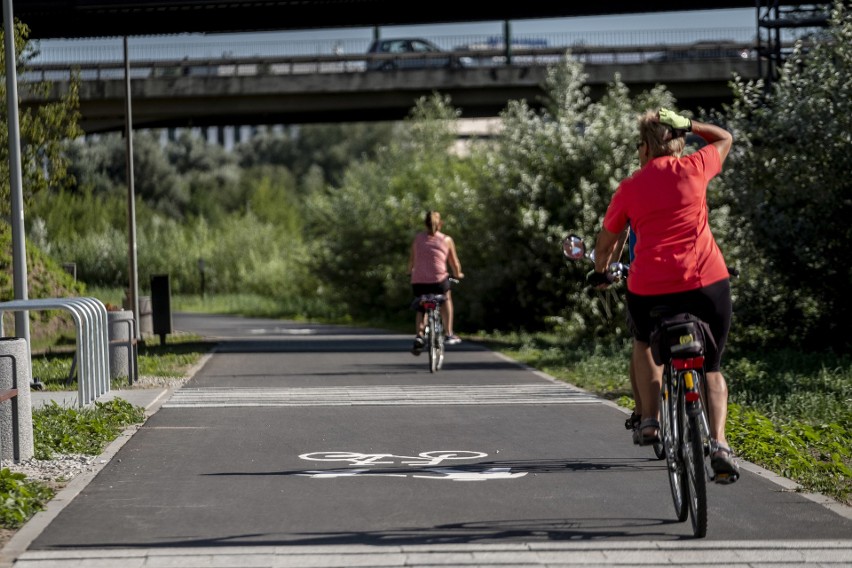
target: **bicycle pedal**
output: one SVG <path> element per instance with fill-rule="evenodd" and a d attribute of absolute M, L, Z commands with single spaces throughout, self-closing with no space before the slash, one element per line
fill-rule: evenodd
<path fill-rule="evenodd" d="M 720 473 L 715 475 L 711 480 L 718 484 L 725 485 L 733 483 L 737 480 L 739 476 L 735 474 L 725 473 Z"/>

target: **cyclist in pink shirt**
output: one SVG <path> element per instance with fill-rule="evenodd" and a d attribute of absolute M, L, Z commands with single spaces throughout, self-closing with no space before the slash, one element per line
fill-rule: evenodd
<path fill-rule="evenodd" d="M 461 339 L 453 333 L 453 318 L 454 314 L 449 279 L 448 264 L 456 278 L 460 279 L 464 277 L 456 251 L 453 239 L 440 231 L 443 225 L 439 211 L 427 211 L 424 221 L 426 230 L 417 233 L 413 241 L 408 265 L 414 297 L 418 297 L 425 294 L 444 294 L 447 299 L 441 306 L 441 315 L 446 327 L 445 344 L 452 345 L 460 343 Z M 424 335 L 425 322 L 423 313 L 418 311 L 416 317 L 416 333 L 412 353 L 418 356 L 425 344 Z"/>
<path fill-rule="evenodd" d="M 639 120 L 640 140 L 638 146 L 641 168 L 621 183 L 611 200 L 595 248 L 595 271 L 589 280 L 592 285 L 603 288 L 608 284 L 604 273 L 615 251 L 619 235 L 629 223 L 638 236 L 628 279 L 627 306 L 635 327 L 634 366 L 642 403 L 642 420 L 640 424 L 640 443 L 659 442 L 659 395 L 663 369 L 654 363 L 649 345 L 652 324 L 651 311 L 657 306 L 667 306 L 678 311 L 689 311 L 709 324 L 717 349 L 706 357 L 708 409 L 713 443 L 711 465 L 717 474 L 726 473 L 722 478 L 735 480 L 739 471 L 725 436 L 728 392 L 726 382 L 720 371 L 720 362 L 730 327 L 732 308 L 728 268 L 708 225 L 707 184 L 719 173 L 732 145 L 732 134 L 717 126 L 690 120 L 667 109 L 646 112 Z M 687 156 L 682 155 L 688 130 L 708 141 L 701 149 Z"/>

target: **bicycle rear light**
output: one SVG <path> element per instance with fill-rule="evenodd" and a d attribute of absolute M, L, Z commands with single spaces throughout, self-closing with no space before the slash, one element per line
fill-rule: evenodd
<path fill-rule="evenodd" d="M 436 309 L 437 305 L 437 303 L 433 301 L 425 301 L 420 304 L 426 309 L 429 310 Z"/>
<path fill-rule="evenodd" d="M 700 369 L 703 367 L 705 358 L 702 356 L 690 358 L 680 359 L 672 359 L 672 366 L 677 370 Z"/>

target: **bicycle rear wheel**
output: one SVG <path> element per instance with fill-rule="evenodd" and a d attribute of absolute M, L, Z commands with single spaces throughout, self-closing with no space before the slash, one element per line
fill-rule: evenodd
<path fill-rule="evenodd" d="M 675 383 L 671 379 L 670 370 L 666 369 L 663 379 L 660 404 L 660 416 L 662 443 L 664 456 L 666 460 L 672 498 L 678 522 L 686 521 L 689 511 L 687 500 L 686 480 L 684 473 L 684 466 L 680 449 L 680 442 L 682 434 L 681 423 L 677 418 L 679 405 L 680 392 Z"/>
<path fill-rule="evenodd" d="M 440 331 L 437 324 L 436 310 L 431 310 L 428 314 L 428 327 L 427 340 L 429 352 L 429 364 L 430 372 L 433 373 L 437 372 L 439 368 L 439 341 Z"/>
<path fill-rule="evenodd" d="M 682 420 L 684 436 L 682 438 L 682 447 L 688 491 L 688 501 L 690 517 L 694 536 L 700 538 L 706 537 L 707 527 L 707 501 L 706 478 L 704 463 L 705 457 L 704 449 L 705 445 L 700 422 L 701 416 L 688 416 L 684 398 L 680 397 L 683 403 L 679 411 Z"/>

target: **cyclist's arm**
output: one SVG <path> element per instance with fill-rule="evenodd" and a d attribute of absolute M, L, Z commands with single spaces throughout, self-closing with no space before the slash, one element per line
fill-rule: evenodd
<path fill-rule="evenodd" d="M 460 279 L 464 277 L 461 268 L 460 262 L 457 255 L 453 239 L 447 235 L 446 240 L 448 247 L 448 261 L 454 277 Z"/>
<path fill-rule="evenodd" d="M 620 233 L 613 233 L 604 228 L 602 228 L 597 237 L 595 249 L 595 271 L 602 273 L 606 271 L 610 263 L 620 238 L 625 234 L 624 230 Z"/>
<path fill-rule="evenodd" d="M 692 132 L 701 137 L 709 143 L 717 148 L 720 156 L 720 164 L 724 162 L 732 146 L 733 138 L 731 133 L 724 129 L 718 126 L 693 120 L 692 123 Z"/>
<path fill-rule="evenodd" d="M 613 260 L 616 261 L 622 258 L 623 256 L 624 249 L 628 241 L 630 230 L 630 228 L 628 224 L 618 237 L 618 240 L 615 246 L 614 250 L 617 251 L 614 256 Z"/>

